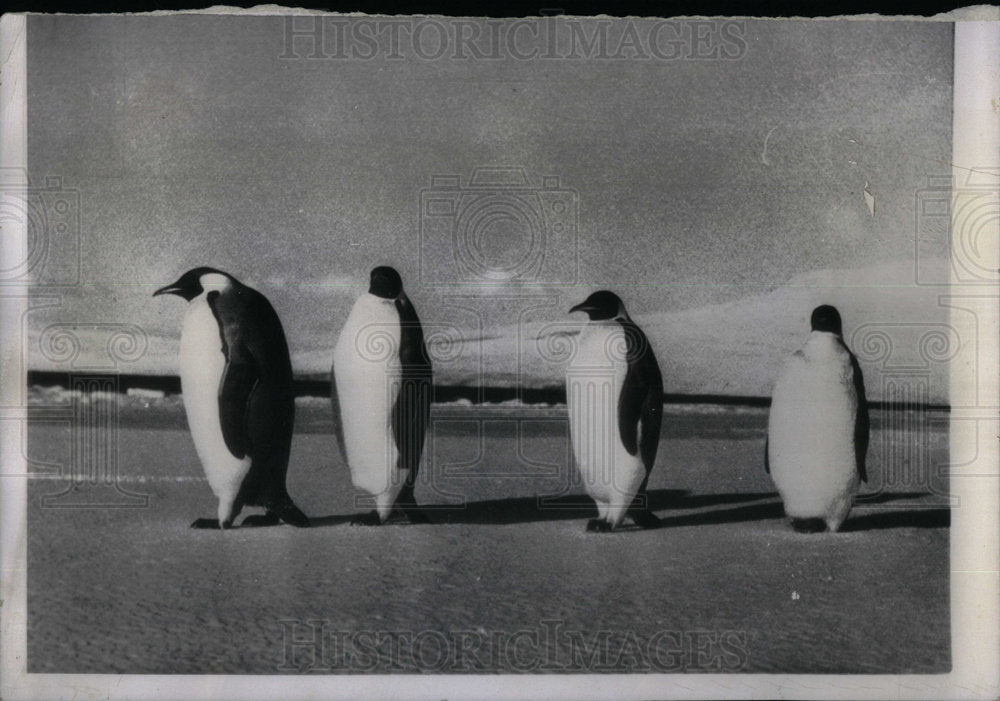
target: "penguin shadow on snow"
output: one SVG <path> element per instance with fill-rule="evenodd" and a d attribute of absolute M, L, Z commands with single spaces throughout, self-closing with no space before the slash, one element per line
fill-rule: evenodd
<path fill-rule="evenodd" d="M 862 508 L 868 505 L 879 504 L 903 500 L 917 500 L 935 496 L 933 493 L 923 492 L 875 492 L 858 494 L 855 498 L 854 505 L 855 509 Z"/>
<path fill-rule="evenodd" d="M 283 525 L 281 523 L 269 517 L 265 514 L 252 514 L 245 517 L 237 526 L 237 528 L 264 528 Z M 343 515 L 334 515 L 322 517 L 309 517 L 310 528 L 334 526 L 349 523 L 357 514 L 345 514 Z"/>
<path fill-rule="evenodd" d="M 597 516 L 597 511 L 593 500 L 581 494 L 548 497 L 544 496 L 506 498 L 468 502 L 463 504 L 435 504 L 424 501 L 420 502 L 430 524 L 451 525 L 462 524 L 485 525 L 508 525 L 520 523 L 585 520 Z M 685 490 L 662 490 L 650 490 L 647 494 L 650 512 L 670 509 L 688 509 L 777 497 L 776 493 L 751 493 L 704 495 L 691 495 Z M 344 525 L 353 521 L 358 513 L 309 517 L 313 528 Z M 395 512 L 384 525 L 410 525 L 404 514 Z M 256 519 L 251 523 L 243 522 L 241 526 L 260 527 L 273 525 L 262 518 Z M 616 530 L 638 530 L 627 517 L 626 522 Z"/>
<path fill-rule="evenodd" d="M 778 521 L 777 529 L 793 531 L 786 520 L 782 504 L 777 492 L 757 492 L 710 494 L 692 494 L 685 490 L 660 489 L 647 492 L 650 511 L 659 512 L 660 528 L 713 525 L 771 520 Z M 597 511 L 593 501 L 581 493 L 552 497 L 521 497 L 474 501 L 459 505 L 436 505 L 424 502 L 424 509 L 432 525 L 511 525 L 521 523 L 564 521 L 585 521 L 596 516 Z M 853 532 L 899 528 L 946 528 L 950 526 L 950 509 L 936 504 L 913 508 L 898 507 L 872 512 L 870 506 L 931 496 L 925 492 L 878 493 L 860 498 L 839 532 Z M 310 517 L 312 527 L 334 527 L 349 524 L 358 514 L 350 513 Z M 279 524 L 263 515 L 249 515 L 238 526 L 242 528 L 261 528 Z M 404 515 L 395 512 L 384 525 L 410 525 Z M 628 519 L 615 532 L 641 530 Z M 669 511 L 695 511 L 671 516 Z"/>
<path fill-rule="evenodd" d="M 670 516 L 661 516 L 660 528 L 707 525 L 773 520 L 778 522 L 774 527 L 794 533 L 793 527 L 786 518 L 783 505 L 777 493 L 705 495 L 682 498 L 673 508 L 687 509 L 760 500 L 758 503 L 744 504 L 730 508 L 714 509 Z M 875 499 L 857 503 L 852 509 L 840 529 L 840 533 L 901 528 L 948 528 L 950 524 L 950 509 L 930 504 L 914 508 L 896 507 L 874 511 L 869 505 L 887 503 L 926 495 L 901 493 L 880 495 Z"/>
<path fill-rule="evenodd" d="M 942 502 L 945 497 L 927 492 L 879 492 L 857 495 L 853 509 L 839 531 L 850 532 L 899 528 L 949 528 L 951 512 L 947 504 Z M 921 504 L 893 506 L 887 509 L 873 510 L 870 506 L 903 501 L 925 500 Z"/>
<path fill-rule="evenodd" d="M 913 509 L 882 511 L 874 513 L 866 513 L 865 508 L 853 510 L 841 528 L 840 532 L 853 532 L 899 528 L 950 528 L 950 508 L 929 507 Z"/>
<path fill-rule="evenodd" d="M 585 521 L 598 515 L 594 501 L 582 494 L 547 497 L 543 496 L 508 498 L 468 502 L 462 505 L 432 507 L 427 509 L 432 522 L 443 524 L 507 525 L 522 523 L 561 521 Z M 685 490 L 660 489 L 647 491 L 649 511 L 684 510 L 778 498 L 776 493 L 744 493 L 692 495 Z M 721 522 L 769 517 L 775 511 L 766 504 L 756 504 L 726 511 L 738 512 L 738 516 Z M 660 515 L 661 523 L 659 528 L 675 525 L 693 525 L 679 521 L 718 514 L 719 510 L 704 513 L 673 517 Z M 641 530 L 628 517 L 615 531 Z M 781 516 L 781 506 L 777 504 L 777 516 Z"/>

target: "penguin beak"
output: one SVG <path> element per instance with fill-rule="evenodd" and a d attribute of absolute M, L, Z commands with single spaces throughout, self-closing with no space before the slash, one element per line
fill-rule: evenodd
<path fill-rule="evenodd" d="M 154 292 L 152 296 L 154 297 L 166 294 L 178 294 L 181 292 L 181 288 L 175 283 L 174 283 L 158 289 Z"/>
<path fill-rule="evenodd" d="M 593 307 L 588 306 L 585 302 L 577 305 L 571 308 L 568 313 L 581 312 L 588 312 L 593 311 Z"/>

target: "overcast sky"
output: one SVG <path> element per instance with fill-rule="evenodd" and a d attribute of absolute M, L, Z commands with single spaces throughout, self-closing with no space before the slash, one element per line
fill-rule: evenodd
<path fill-rule="evenodd" d="M 353 298 L 363 290 L 372 265 L 395 265 L 424 317 L 433 317 L 433 289 L 419 283 L 421 195 L 438 173 L 460 175 L 463 184 L 477 166 L 522 166 L 533 187 L 545 176 L 557 176 L 561 190 L 577 195 L 580 263 L 577 284 L 545 287 L 564 307 L 597 286 L 617 290 L 635 314 L 688 309 L 762 294 L 811 269 L 848 269 L 913 260 L 915 197 L 929 175 L 949 173 L 951 135 L 952 29 L 947 23 L 750 21 L 727 28 L 736 59 L 587 59 L 387 59 L 383 53 L 370 60 L 282 58 L 286 28 L 281 18 L 30 16 L 28 26 L 29 165 L 34 180 L 55 174 L 81 193 L 82 287 L 69 291 L 61 310 L 31 323 L 65 320 L 136 323 L 153 332 L 178 333 L 182 306 L 148 295 L 196 264 L 223 268 L 269 295 L 284 320 L 294 350 L 333 341 Z M 514 223 L 500 219 L 486 226 L 481 254 L 503 266 L 517 263 L 525 240 Z M 546 282 L 564 283 L 565 240 L 547 229 L 541 276 Z M 448 243 L 424 247 L 425 276 L 447 278 L 453 257 Z M 945 236 L 921 243 L 928 255 L 947 256 Z M 867 182 L 876 199 L 873 218 L 861 194 Z M 487 293 L 524 289 L 500 279 Z"/>

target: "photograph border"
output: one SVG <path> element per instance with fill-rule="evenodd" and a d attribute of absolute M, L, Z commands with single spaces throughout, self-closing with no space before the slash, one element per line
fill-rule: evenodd
<path fill-rule="evenodd" d="M 965 284 L 953 274 L 951 285 L 940 290 L 952 306 L 950 322 L 962 338 L 979 338 L 976 378 L 954 363 L 950 370 L 951 454 L 968 453 L 969 429 L 955 430 L 957 424 L 976 423 L 976 461 L 951 474 L 950 489 L 959 506 L 952 509 L 950 559 L 952 672 L 938 675 L 644 674 L 540 675 L 364 675 L 336 676 L 254 675 L 26 674 L 27 629 L 26 510 L 28 475 L 22 448 L 27 416 L 25 389 L 27 341 L 21 322 L 31 303 L 29 283 L 0 287 L 0 324 L 3 384 L 0 393 L 0 577 L 0 697 L 6 699 L 63 698 L 149 699 L 252 698 L 297 697 L 342 698 L 389 696 L 396 698 L 684 698 L 792 697 L 797 698 L 995 698 L 1000 690 L 997 662 L 1000 657 L 1000 586 L 998 560 L 1000 501 L 1000 458 L 998 405 L 1000 401 L 1000 307 L 997 287 Z M 1000 9 L 975 8 L 920 21 L 955 21 L 953 183 L 975 170 L 1000 173 L 1000 99 L 994 91 L 1000 80 Z M 6 15 L 0 20 L 2 157 L 4 167 L 27 168 L 26 59 L 26 15 Z M 3 224 L 2 269 L 27 251 L 26 222 Z M 271 6 L 249 10 L 211 8 L 211 14 L 285 14 L 288 10 Z M 968 235 L 954 220 L 953 243 Z M 1000 241 L 999 222 L 993 222 L 993 242 Z M 975 309 L 975 315 L 954 312 L 954 308 Z"/>

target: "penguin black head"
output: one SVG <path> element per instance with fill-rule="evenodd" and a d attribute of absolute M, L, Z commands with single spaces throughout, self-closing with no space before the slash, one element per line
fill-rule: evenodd
<path fill-rule="evenodd" d="M 202 280 L 203 276 L 210 274 L 222 276 L 230 280 L 234 280 L 231 275 L 219 270 L 209 267 L 200 267 L 189 270 L 185 273 L 175 282 L 157 290 L 153 293 L 153 297 L 165 294 L 174 294 L 183 298 L 187 301 L 191 301 L 200 295 L 204 290 Z"/>
<path fill-rule="evenodd" d="M 592 294 L 583 302 L 570 309 L 569 313 L 581 311 L 587 313 L 590 320 L 594 321 L 611 319 L 624 312 L 624 306 L 620 298 L 615 294 L 605 289 Z"/>
<path fill-rule="evenodd" d="M 830 305 L 821 305 L 813 310 L 811 317 L 811 327 L 813 331 L 817 331 L 833 333 L 839 336 L 842 335 L 842 323 L 840 315 L 836 308 Z"/>
<path fill-rule="evenodd" d="M 402 291 L 402 281 L 398 272 L 391 267 L 385 266 L 380 266 L 375 268 L 371 271 L 369 293 L 384 299 L 394 299 L 398 297 Z"/>

